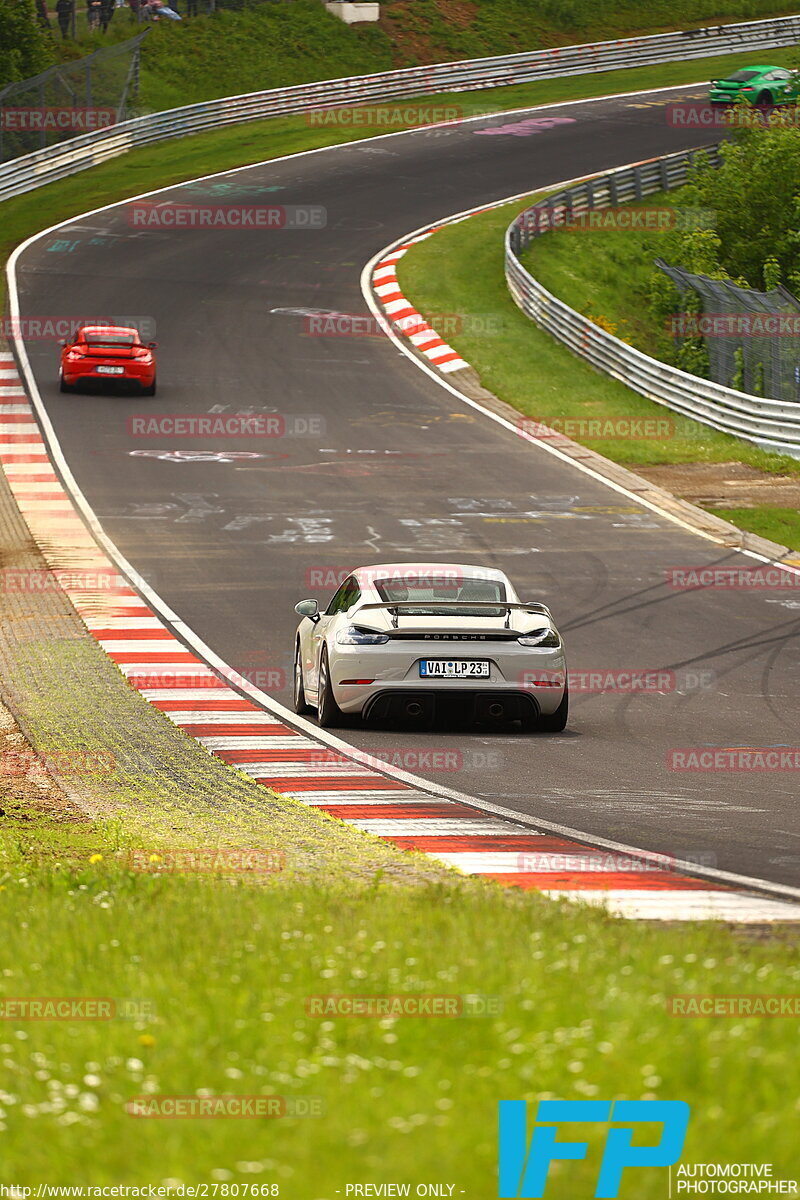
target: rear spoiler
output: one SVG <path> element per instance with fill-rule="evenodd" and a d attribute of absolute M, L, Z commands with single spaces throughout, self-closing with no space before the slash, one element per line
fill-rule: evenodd
<path fill-rule="evenodd" d="M 398 628 L 398 620 L 403 610 L 417 610 L 417 615 L 436 615 L 438 611 L 451 609 L 476 610 L 485 610 L 487 616 L 499 609 L 505 611 L 505 626 L 510 628 L 510 619 L 512 611 L 520 611 L 535 615 L 543 615 L 552 620 L 552 614 L 546 605 L 537 602 L 527 603 L 502 601 L 428 600 L 424 601 L 372 602 L 359 606 L 354 615 L 368 610 L 385 609 L 391 614 L 394 628 Z"/>

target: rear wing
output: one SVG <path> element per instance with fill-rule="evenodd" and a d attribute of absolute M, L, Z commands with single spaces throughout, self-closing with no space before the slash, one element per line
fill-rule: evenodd
<path fill-rule="evenodd" d="M 478 615 L 494 615 L 498 610 L 505 613 L 505 627 L 510 628 L 511 611 L 519 611 L 535 615 L 543 615 L 552 620 L 552 614 L 546 605 L 537 602 L 527 603 L 502 601 L 426 600 L 424 601 L 396 601 L 372 602 L 359 606 L 355 613 L 360 613 L 369 610 L 385 610 L 390 613 L 394 628 L 398 627 L 399 616 L 403 614 L 403 610 L 414 610 L 414 615 L 436 615 L 444 610 L 461 609 L 466 613 L 480 610 Z"/>

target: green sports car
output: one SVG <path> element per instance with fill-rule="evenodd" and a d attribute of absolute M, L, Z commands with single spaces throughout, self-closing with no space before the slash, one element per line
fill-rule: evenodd
<path fill-rule="evenodd" d="M 712 80 L 709 96 L 711 104 L 734 104 L 742 99 L 752 105 L 771 105 L 795 103 L 800 95 L 800 78 L 797 73 L 782 67 L 755 65 L 738 70 L 724 80 Z"/>

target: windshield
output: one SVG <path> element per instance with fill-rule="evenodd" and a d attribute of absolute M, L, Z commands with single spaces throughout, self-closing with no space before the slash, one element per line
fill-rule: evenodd
<path fill-rule="evenodd" d="M 753 70 L 740 70 L 727 77 L 727 81 L 732 82 L 744 82 L 755 78 L 759 73 Z"/>
<path fill-rule="evenodd" d="M 376 590 L 384 602 L 412 602 L 420 607 L 402 609 L 403 615 L 453 615 L 496 616 L 504 614 L 504 608 L 471 611 L 460 607 L 451 609 L 438 607 L 442 602 L 451 601 L 459 605 L 471 602 L 489 603 L 506 600 L 506 587 L 501 581 L 476 577 L 459 576 L 455 574 L 446 576 L 405 577 L 401 580 L 375 581 Z M 431 608 L 430 602 L 436 602 L 437 607 Z"/>

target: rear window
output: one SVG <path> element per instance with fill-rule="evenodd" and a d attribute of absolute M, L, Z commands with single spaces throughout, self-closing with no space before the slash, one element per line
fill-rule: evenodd
<path fill-rule="evenodd" d="M 96 333 L 86 335 L 85 340 L 87 345 L 92 346 L 132 346 L 138 343 L 136 334 L 102 334 Z"/>
<path fill-rule="evenodd" d="M 744 82 L 757 77 L 760 72 L 744 70 L 740 70 L 727 77 L 727 81 L 732 82 Z"/>
<path fill-rule="evenodd" d="M 464 577 L 444 576 L 440 578 L 429 575 L 421 578 L 405 577 L 401 580 L 375 581 L 375 587 L 383 602 L 412 602 L 420 607 L 403 609 L 404 615 L 424 615 L 433 611 L 437 615 L 468 615 L 463 608 L 446 609 L 438 607 L 434 610 L 426 606 L 433 602 L 440 603 L 450 601 L 460 604 L 471 602 L 491 603 L 504 601 L 506 597 L 506 586 L 499 581 L 477 577 Z M 483 616 L 498 615 L 504 610 L 478 610 L 472 615 Z"/>

